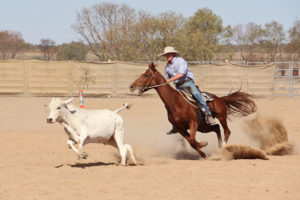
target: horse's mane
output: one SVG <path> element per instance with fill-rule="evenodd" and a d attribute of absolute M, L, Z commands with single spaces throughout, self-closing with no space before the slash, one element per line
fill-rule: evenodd
<path fill-rule="evenodd" d="M 195 103 L 190 101 L 191 98 L 187 96 L 187 92 L 183 92 L 173 87 L 169 84 L 170 88 L 174 91 L 178 93 L 178 95 L 182 97 L 185 101 L 194 107 L 196 107 L 196 103 L 197 105 L 196 101 Z M 160 77 L 158 78 L 163 79 L 166 81 L 165 77 L 156 69 L 154 64 L 150 66 L 149 65 L 150 71 L 151 69 L 153 73 L 157 73 Z"/>

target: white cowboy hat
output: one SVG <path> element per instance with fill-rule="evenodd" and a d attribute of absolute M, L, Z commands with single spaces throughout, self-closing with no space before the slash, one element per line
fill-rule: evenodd
<path fill-rule="evenodd" d="M 163 56 L 169 53 L 173 53 L 177 54 L 180 53 L 173 48 L 175 47 L 168 46 L 164 48 L 164 53 L 160 54 L 159 55 L 159 56 Z"/>

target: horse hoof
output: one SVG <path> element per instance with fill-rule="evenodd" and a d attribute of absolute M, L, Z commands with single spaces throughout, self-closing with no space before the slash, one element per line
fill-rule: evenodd
<path fill-rule="evenodd" d="M 205 153 L 203 152 L 201 152 L 200 155 L 202 158 L 206 159 L 207 157 Z"/>

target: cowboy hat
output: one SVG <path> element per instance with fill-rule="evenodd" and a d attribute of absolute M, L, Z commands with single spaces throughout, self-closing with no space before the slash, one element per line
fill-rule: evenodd
<path fill-rule="evenodd" d="M 177 54 L 180 53 L 173 48 L 175 47 L 168 46 L 164 48 L 164 53 L 158 55 L 160 56 L 164 56 L 169 53 L 173 53 Z"/>

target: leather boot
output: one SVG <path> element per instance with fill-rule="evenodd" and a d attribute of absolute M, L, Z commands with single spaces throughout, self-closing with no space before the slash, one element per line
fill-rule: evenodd
<path fill-rule="evenodd" d="M 174 126 L 173 126 L 171 130 L 170 130 L 166 133 L 167 135 L 176 134 L 178 132 Z"/>
<path fill-rule="evenodd" d="M 213 119 L 212 115 L 209 114 L 204 108 L 205 107 L 200 106 L 202 107 L 198 106 L 198 108 L 200 108 L 202 112 L 203 112 L 205 116 L 205 120 L 207 124 L 214 125 L 216 124 L 216 122 L 214 118 Z"/>
<path fill-rule="evenodd" d="M 205 115 L 205 119 L 207 123 L 211 125 L 215 125 L 216 123 L 215 119 L 209 114 L 206 112 Z"/>

